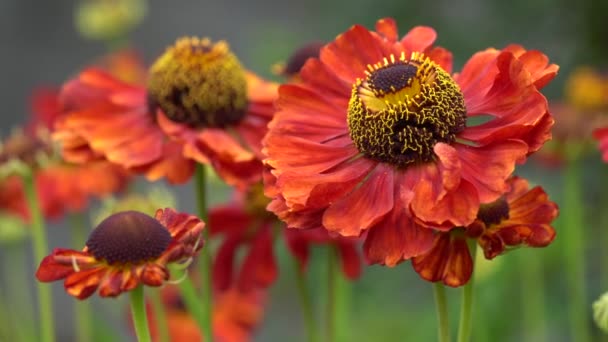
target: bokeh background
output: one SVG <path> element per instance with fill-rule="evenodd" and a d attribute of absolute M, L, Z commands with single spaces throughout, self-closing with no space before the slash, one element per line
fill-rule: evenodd
<path fill-rule="evenodd" d="M 307 42 L 318 40 L 329 41 L 355 23 L 372 28 L 377 19 L 389 16 L 395 18 L 402 34 L 415 25 L 430 25 L 438 31 L 438 44 L 453 51 L 456 71 L 474 53 L 489 47 L 499 48 L 511 43 L 521 43 L 527 48 L 541 50 L 561 67 L 559 77 L 544 90 L 550 100 L 558 100 L 562 95 L 565 77 L 575 66 L 586 64 L 602 68 L 608 60 L 608 27 L 605 23 L 608 0 L 568 1 L 532 0 L 493 1 L 475 0 L 400 1 L 327 0 L 291 1 L 268 0 L 180 1 L 150 0 L 144 20 L 129 34 L 130 46 L 138 50 L 148 64 L 179 36 L 194 35 L 227 40 L 234 51 L 248 68 L 266 77 L 273 77 L 270 66 L 285 59 L 296 48 Z M 88 63 L 107 52 L 107 45 L 102 42 L 85 39 L 74 28 L 74 1 L 1 0 L 0 5 L 0 97 L 2 101 L 0 120 L 0 134 L 4 136 L 15 126 L 23 122 L 28 114 L 31 91 L 39 86 L 60 84 Z M 473 341 L 534 341 L 535 329 L 521 322 L 521 297 L 534 300 L 536 295 L 526 290 L 530 275 L 522 272 L 521 263 L 537 262 L 545 284 L 544 302 L 537 303 L 545 316 L 546 333 L 551 341 L 568 341 L 566 306 L 567 295 L 560 247 L 569 242 L 560 240 L 560 221 L 556 225 L 559 237 L 550 247 L 538 250 L 520 250 L 479 266 L 473 337 Z M 341 341 L 424 341 L 436 339 L 436 330 L 432 287 L 415 274 L 407 262 L 392 269 L 376 266 L 366 268 L 359 283 L 341 285 L 342 316 L 340 335 Z M 606 183 L 607 168 L 601 163 L 599 153 L 595 152 L 586 157 L 584 165 L 586 222 L 581 228 L 587 237 L 586 249 L 579 251 L 586 255 L 589 313 L 592 300 L 608 289 L 605 251 L 608 235 L 601 221 L 602 203 L 607 203 Z M 290 264 L 283 243 L 276 247 L 281 258 L 281 276 L 270 293 L 264 322 L 256 334 L 255 341 L 304 341 L 303 327 Z M 125 298 L 110 301 L 94 298 L 96 326 L 106 337 L 129 341 Z M 557 168 L 547 168 L 538 163 L 529 163 L 517 172 L 529 176 L 532 182 L 544 186 L 556 202 L 561 203 L 562 172 Z M 63 292 L 61 283 L 53 284 L 59 341 L 72 341 L 71 298 Z M 314 254 L 310 282 L 317 304 L 324 301 L 324 249 L 317 249 Z M 0 250 L 2 286 L 10 286 L 12 273 L 23 272 L 31 274 L 30 290 L 33 295 L 33 270 L 19 268 L 4 247 Z M 58 222 L 49 227 L 52 246 L 69 246 L 70 239 L 64 223 Z M 176 188 L 180 209 L 194 212 L 193 192 L 189 185 Z M 460 290 L 448 289 L 453 329 L 457 321 Z M 210 193 L 215 204 L 228 198 L 228 189 L 216 183 Z M 598 341 L 601 337 L 600 331 L 592 327 Z M 322 306 L 318 305 L 318 316 L 323 317 Z"/>

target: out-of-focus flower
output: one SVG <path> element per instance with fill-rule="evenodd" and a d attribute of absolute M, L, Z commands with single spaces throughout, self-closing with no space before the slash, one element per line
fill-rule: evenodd
<path fill-rule="evenodd" d="M 261 178 L 261 140 L 274 111 L 273 102 L 276 96 L 276 85 L 265 81 L 246 71 L 224 42 L 213 43 L 207 39 L 181 38 L 151 66 L 147 79 L 147 85 L 125 83 L 97 69 L 87 69 L 63 87 L 62 97 L 67 109 L 64 117 L 57 126 L 59 131 L 54 135 L 63 145 L 63 155 L 68 161 L 85 162 L 101 157 L 145 175 L 150 181 L 165 177 L 172 183 L 184 183 L 193 173 L 195 162 L 213 165 L 219 176 L 232 185 L 243 186 Z"/>
<path fill-rule="evenodd" d="M 603 332 L 608 333 L 608 292 L 601 295 L 599 299 L 594 302 L 592 306 L 593 310 L 593 318 L 597 325 Z"/>
<path fill-rule="evenodd" d="M 265 209 L 270 200 L 264 196 L 262 183 L 250 187 L 246 192 L 237 192 L 234 199 L 230 204 L 213 208 L 210 212 L 209 219 L 211 236 L 222 236 L 222 241 L 214 262 L 214 277 L 215 287 L 221 290 L 234 286 L 246 291 L 252 288 L 265 288 L 270 286 L 276 278 L 278 271 L 273 248 L 273 235 L 282 233 L 283 229 L 273 232 L 273 228 L 283 224 L 274 215 Z M 311 245 L 335 245 L 339 253 L 345 274 L 352 279 L 357 278 L 361 271 L 361 262 L 357 248 L 358 238 L 337 237 L 333 238 L 324 230 L 319 227 L 305 231 L 288 230 L 285 234 L 285 240 L 290 251 L 305 270 L 309 258 L 309 250 Z M 239 267 L 236 271 L 237 256 L 246 251 Z"/>
<path fill-rule="evenodd" d="M 293 228 L 325 227 L 328 231 L 345 236 L 359 236 L 367 231 L 364 249 L 369 262 L 393 266 L 404 260 L 427 253 L 436 243 L 436 231 L 445 232 L 474 222 L 481 204 L 496 201 L 508 188 L 507 180 L 518 163 L 537 150 L 550 138 L 553 122 L 545 98 L 540 91 L 555 75 L 558 69 L 543 53 L 512 45 L 501 50 L 487 49 L 472 56 L 460 73 L 452 74 L 452 54 L 445 49 L 433 46 L 437 33 L 429 27 L 415 27 L 400 39 L 393 19 L 382 19 L 377 22 L 375 32 L 356 25 L 322 48 L 319 57 L 309 59 L 300 72 L 301 82 L 280 86 L 277 104 L 278 111 L 269 125 L 269 131 L 264 141 L 265 162 L 275 178 L 276 189 L 270 209 Z M 468 118 L 488 118 L 478 125 Z"/>
<path fill-rule="evenodd" d="M 422 278 L 433 282 L 440 281 L 449 286 L 460 286 L 468 282 L 473 270 L 473 264 L 467 243 L 468 238 L 474 238 L 483 250 L 486 259 L 492 259 L 514 247 L 526 246 L 531 247 L 544 247 L 548 245 L 554 240 L 556 233 L 551 224 L 558 214 L 558 209 L 556 203 L 550 201 L 547 195 L 541 187 L 529 188 L 528 182 L 524 179 L 515 177 L 509 181 L 511 188 L 506 194 L 490 204 L 482 205 L 474 222 L 468 226 L 437 234 L 433 246 L 427 253 L 412 259 L 412 265 Z"/>
<path fill-rule="evenodd" d="M 212 319 L 214 339 L 219 342 L 243 342 L 252 340 L 253 334 L 263 319 L 264 307 L 266 294 L 264 290 L 256 289 L 244 292 L 234 287 L 223 291 L 216 291 L 214 294 Z M 182 301 L 175 287 L 169 286 L 164 289 L 162 294 L 166 312 L 170 341 L 202 341 L 202 336 L 199 326 L 191 315 L 186 311 Z M 157 334 L 156 322 L 153 315 L 149 315 L 150 328 L 153 340 Z"/>
<path fill-rule="evenodd" d="M 553 101 L 550 106 L 551 112 L 555 119 L 556 123 L 553 129 L 553 138 L 541 151 L 536 157 L 542 162 L 550 166 L 562 164 L 567 158 L 575 158 L 592 149 L 592 132 L 598 128 L 608 126 L 608 77 L 590 67 L 582 66 L 575 69 L 569 76 L 566 82 L 563 101 Z"/>
<path fill-rule="evenodd" d="M 139 285 L 160 286 L 166 283 L 170 277 L 168 264 L 185 262 L 192 259 L 203 246 L 202 233 L 204 222 L 194 216 L 177 212 L 168 208 L 157 210 L 155 218 L 135 211 L 120 212 L 109 217 L 100 223 L 91 233 L 82 251 L 67 249 L 56 249 L 48 256 L 43 259 L 36 273 L 37 279 L 42 282 L 50 282 L 64 279 L 64 286 L 67 293 L 79 299 L 86 299 L 99 289 L 99 296 L 104 297 L 115 297 L 123 292 L 132 290 Z"/>
<path fill-rule="evenodd" d="M 318 58 L 320 50 L 325 44 L 319 41 L 315 41 L 306 44 L 295 50 L 289 57 L 285 63 L 278 63 L 273 66 L 273 73 L 280 75 L 292 81 L 296 81 L 299 80 L 299 72 L 309 58 Z"/>
<path fill-rule="evenodd" d="M 16 130 L 0 147 L 0 207 L 29 220 L 29 213 L 21 177 L 15 173 L 15 165 L 28 168 L 33 175 L 42 211 L 46 218 L 57 218 L 67 211 L 77 212 L 86 208 L 89 197 L 101 198 L 124 189 L 130 178 L 128 172 L 122 167 L 100 160 L 83 165 L 74 165 L 63 161 L 57 156 L 50 136 L 54 123 L 60 114 L 60 105 L 57 98 L 57 91 L 45 88 L 36 91 L 32 100 L 32 117 L 23 130 Z"/>
<path fill-rule="evenodd" d="M 114 41 L 123 38 L 144 19 L 147 11 L 147 0 L 82 0 L 76 5 L 75 16 L 75 25 L 78 31 L 83 37 L 94 40 L 99 40 Z"/>

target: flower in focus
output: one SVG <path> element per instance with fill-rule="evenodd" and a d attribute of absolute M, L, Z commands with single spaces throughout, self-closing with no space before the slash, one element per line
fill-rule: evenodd
<path fill-rule="evenodd" d="M 258 289 L 245 292 L 241 291 L 236 288 L 231 288 L 224 291 L 219 291 L 214 294 L 212 318 L 213 316 L 213 327 L 214 339 L 219 342 L 243 342 L 252 340 L 253 334 L 263 319 L 265 296 L 265 291 Z M 170 341 L 202 341 L 202 335 L 199 327 L 195 320 L 187 311 L 175 287 L 169 286 L 164 289 L 162 294 L 166 312 Z M 154 315 L 148 315 L 153 340 L 157 334 L 156 323 L 153 319 Z"/>
<path fill-rule="evenodd" d="M 309 59 L 300 72 L 301 82 L 280 86 L 277 104 L 278 110 L 269 126 L 269 131 L 264 141 L 265 162 L 275 178 L 276 193 L 269 208 L 293 228 L 304 228 L 319 223 L 329 231 L 345 236 L 360 236 L 367 231 L 364 249 L 368 262 L 393 266 L 404 260 L 427 253 L 434 245 L 437 231 L 445 232 L 474 222 L 481 204 L 496 201 L 508 188 L 507 180 L 518 163 L 537 150 L 549 139 L 553 123 L 545 97 L 539 92 L 555 75 L 558 68 L 544 54 L 513 45 L 501 50 L 487 49 L 472 56 L 459 73 L 452 73 L 452 54 L 445 49 L 433 46 L 437 33 L 429 27 L 415 27 L 399 40 L 395 22 L 391 18 L 377 21 L 375 33 L 357 24 L 322 48 L 319 57 Z"/>
<path fill-rule="evenodd" d="M 64 156 L 67 160 L 80 163 L 102 158 L 145 175 L 150 181 L 165 177 L 172 183 L 184 183 L 192 175 L 195 163 L 211 164 L 220 176 L 231 185 L 243 186 L 261 178 L 261 140 L 266 131 L 266 126 L 273 114 L 273 102 L 276 96 L 276 85 L 266 82 L 244 69 L 224 41 L 213 43 L 209 39 L 181 38 L 150 67 L 146 84 L 124 82 L 102 71 L 92 68 L 85 70 L 63 87 L 62 96 L 66 111 L 54 136 L 62 143 Z"/>
<path fill-rule="evenodd" d="M 473 270 L 473 263 L 467 244 L 467 239 L 474 238 L 483 251 L 485 258 L 490 260 L 512 248 L 521 246 L 536 247 L 544 247 L 548 245 L 554 240 L 556 233 L 551 224 L 558 214 L 558 209 L 556 203 L 550 201 L 544 190 L 538 186 L 530 189 L 527 180 L 517 177 L 509 179 L 510 190 L 503 196 L 491 203 L 482 205 L 479 210 L 476 220 L 468 226 L 437 234 L 433 246 L 427 253 L 412 259 L 412 265 L 422 278 L 432 282 L 441 281 L 445 284 L 454 287 L 463 285 L 468 282 Z"/>
<path fill-rule="evenodd" d="M 129 173 L 123 168 L 101 160 L 82 165 L 76 165 L 64 162 L 55 154 L 50 134 L 60 112 L 61 107 L 58 101 L 58 91 L 44 88 L 36 91 L 31 102 L 33 116 L 22 130 L 16 130 L 0 147 L 0 169 L 3 176 L 0 176 L 0 207 L 29 221 L 29 213 L 21 177 L 14 172 L 15 164 L 27 167 L 33 175 L 42 211 L 46 218 L 57 218 L 66 211 L 78 212 L 85 209 L 90 197 L 101 198 L 124 189 L 130 178 Z"/>
<path fill-rule="evenodd" d="M 166 283 L 170 277 L 168 264 L 185 262 L 192 259 L 203 246 L 202 233 L 204 222 L 194 216 L 168 209 L 158 209 L 154 218 L 136 211 L 126 211 L 115 214 L 102 221 L 91 233 L 82 251 L 59 248 L 43 259 L 36 273 L 37 279 L 42 282 L 50 282 L 64 279 L 64 286 L 67 293 L 79 299 L 86 299 L 99 289 L 99 296 L 104 297 L 115 297 L 123 292 L 132 290 L 139 285 L 160 286 Z"/>

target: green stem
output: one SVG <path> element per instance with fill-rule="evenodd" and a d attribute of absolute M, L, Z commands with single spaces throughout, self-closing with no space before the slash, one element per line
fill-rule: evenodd
<path fill-rule="evenodd" d="M 523 322 L 523 331 L 529 336 L 524 336 L 524 340 L 538 342 L 547 341 L 546 330 L 545 298 L 544 281 L 542 263 L 541 257 L 530 255 L 529 251 L 521 251 L 519 256 L 520 266 L 522 273 L 520 277 L 521 289 L 522 318 Z"/>
<path fill-rule="evenodd" d="M 327 306 L 326 310 L 327 314 L 327 321 L 326 342 L 334 342 L 336 339 L 336 328 L 337 318 L 336 303 L 337 295 L 336 290 L 338 271 L 336 266 L 337 260 L 336 251 L 334 246 L 330 244 L 327 251 L 327 274 L 328 280 L 327 287 Z"/>
<path fill-rule="evenodd" d="M 442 283 L 437 282 L 433 284 L 435 301 L 436 305 L 436 309 L 438 320 L 438 342 L 450 342 L 449 318 L 448 320 L 447 300 L 446 299 L 445 288 Z"/>
<path fill-rule="evenodd" d="M 185 277 L 179 284 L 181 295 L 187 310 L 192 315 L 199 326 L 204 333 L 204 316 L 203 309 L 198 296 L 195 288 L 190 277 Z"/>
<path fill-rule="evenodd" d="M 75 328 L 75 332 L 78 342 L 89 342 L 93 340 L 92 327 L 91 306 L 90 301 L 74 301 Z M 87 237 L 85 228 L 86 226 L 84 217 L 80 214 L 70 214 L 70 219 L 72 238 L 72 242 L 74 246 L 80 246 L 85 245 Z"/>
<path fill-rule="evenodd" d="M 472 329 L 472 309 L 473 301 L 474 271 L 474 265 L 473 263 L 473 274 L 468 283 L 463 287 L 460 317 L 458 335 L 457 342 L 469 342 Z M 477 245 L 476 240 L 468 240 L 470 255 L 474 263 L 477 249 Z"/>
<path fill-rule="evenodd" d="M 132 316 L 136 334 L 139 342 L 151 342 L 151 336 L 149 330 L 144 298 L 144 289 L 143 285 L 140 285 L 134 289 L 130 293 L 130 299 Z"/>
<path fill-rule="evenodd" d="M 563 244 L 565 273 L 567 278 L 567 290 L 570 307 L 568 311 L 571 336 L 571 340 L 579 342 L 587 342 L 591 340 L 589 328 L 590 316 L 590 305 L 587 301 L 587 291 L 585 272 L 585 262 L 584 219 L 583 196 L 581 186 L 581 165 L 578 160 L 572 159 L 565 166 L 563 203 L 560 207 L 564 225 L 562 240 L 567 242 Z"/>
<path fill-rule="evenodd" d="M 28 172 L 22 175 L 25 193 L 31 218 L 32 234 L 34 249 L 34 257 L 36 263 L 40 262 L 48 253 L 47 240 L 42 213 L 39 205 L 33 172 Z M 37 282 L 37 287 L 39 306 L 40 332 L 42 342 L 51 342 L 55 341 L 54 330 L 51 287 L 47 284 Z"/>
<path fill-rule="evenodd" d="M 2 308 L 16 308 L 16 310 L 11 310 L 10 314 L 7 318 L 9 323 L 16 332 L 18 337 L 17 340 L 21 341 L 25 340 L 28 341 L 35 340 L 36 330 L 31 321 L 33 316 L 34 306 L 27 284 L 31 281 L 32 276 L 29 272 L 29 263 L 27 259 L 27 250 L 25 245 L 21 243 L 17 243 L 4 246 L 4 264 L 6 274 L 3 275 L 7 282 L 7 293 L 8 305 Z"/>
<path fill-rule="evenodd" d="M 213 342 L 212 311 L 212 260 L 209 248 L 202 248 L 199 263 L 200 271 L 202 278 L 202 309 L 203 313 L 202 330 L 205 342 Z M 204 165 L 197 164 L 195 175 L 195 182 L 198 212 L 200 218 L 208 224 L 206 188 L 206 171 Z M 207 225 L 203 232 L 203 241 L 208 243 L 210 227 Z"/>
<path fill-rule="evenodd" d="M 153 309 L 155 317 L 155 325 L 158 332 L 158 342 L 169 342 L 170 340 L 167 318 L 165 310 L 165 306 L 163 305 L 161 296 L 160 289 L 156 289 L 150 294 Z"/>
<path fill-rule="evenodd" d="M 306 281 L 304 273 L 299 264 L 297 259 L 294 257 L 292 258 L 296 277 L 296 283 L 303 317 L 307 332 L 308 342 L 316 342 L 318 334 L 313 312 L 311 299 L 308 287 Z"/>

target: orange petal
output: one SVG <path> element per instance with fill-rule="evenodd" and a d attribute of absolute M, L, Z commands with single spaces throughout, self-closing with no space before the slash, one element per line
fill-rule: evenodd
<path fill-rule="evenodd" d="M 467 283 L 471 276 L 473 269 L 473 264 L 466 240 L 466 238 L 448 232 L 439 234 L 436 238 L 433 248 L 429 250 L 426 254 L 416 257 L 412 261 L 412 265 L 416 271 L 424 279 L 433 282 L 441 281 L 446 285 L 453 287 L 461 286 Z"/>
<path fill-rule="evenodd" d="M 362 230 L 367 229 L 372 226 L 391 210 L 393 209 L 394 186 L 393 181 L 393 176 L 394 170 L 390 167 L 383 164 L 378 164 L 374 170 L 369 173 L 369 175 L 363 183 L 346 196 L 333 202 L 324 213 L 323 218 L 323 224 L 328 230 L 336 232 L 344 236 L 359 236 Z"/>

